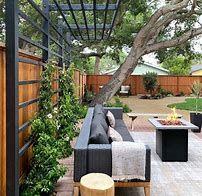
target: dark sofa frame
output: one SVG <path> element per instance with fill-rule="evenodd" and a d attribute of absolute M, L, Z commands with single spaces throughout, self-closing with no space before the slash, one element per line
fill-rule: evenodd
<path fill-rule="evenodd" d="M 111 148 L 112 148 L 111 144 L 89 144 L 89 140 L 91 127 L 91 123 L 93 118 L 94 108 L 89 108 L 87 114 L 85 118 L 78 138 L 76 144 L 74 148 L 74 196 L 78 195 L 79 191 L 79 184 L 81 177 L 89 173 L 105 173 L 112 177 L 112 157 Z M 146 156 L 145 181 L 137 180 L 133 180 L 126 182 L 121 182 L 119 181 L 115 182 L 115 187 L 144 187 L 145 195 L 148 196 L 150 195 L 150 183 L 151 157 L 151 153 L 150 148 L 146 145 Z M 123 119 L 123 112 L 122 108 L 105 108 L 106 110 L 110 110 L 114 115 L 116 119 Z"/>

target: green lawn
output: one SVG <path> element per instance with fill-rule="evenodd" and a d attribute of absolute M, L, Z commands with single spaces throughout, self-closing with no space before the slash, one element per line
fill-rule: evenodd
<path fill-rule="evenodd" d="M 176 107 L 176 109 L 187 110 L 191 111 L 195 111 L 195 98 L 189 98 L 185 99 L 185 102 L 180 103 L 176 103 L 167 105 L 167 107 Z M 198 111 L 202 111 L 202 99 L 201 97 L 198 101 Z"/>

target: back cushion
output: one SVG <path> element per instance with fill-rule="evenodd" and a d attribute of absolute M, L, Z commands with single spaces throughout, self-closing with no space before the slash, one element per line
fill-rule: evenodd
<path fill-rule="evenodd" d="M 130 87 L 131 86 L 121 86 L 121 91 L 129 91 Z"/>
<path fill-rule="evenodd" d="M 97 123 L 92 123 L 91 128 L 91 133 L 89 141 L 90 144 L 109 144 L 109 140 L 106 132 L 101 124 L 99 123 L 95 124 Z"/>
<path fill-rule="evenodd" d="M 94 115 L 94 117 L 92 121 L 92 125 L 95 124 L 101 124 L 105 131 L 106 133 L 108 130 L 108 125 L 106 121 L 106 116 L 102 113 L 100 114 L 98 114 Z"/>
<path fill-rule="evenodd" d="M 109 142 L 107 134 L 108 129 L 108 125 L 106 121 L 106 113 L 102 105 L 97 103 L 94 109 L 94 116 L 92 120 L 91 129 L 90 140 L 88 141 L 92 144 L 108 144 Z"/>
<path fill-rule="evenodd" d="M 102 105 L 100 104 L 96 104 L 94 110 L 94 116 L 97 114 L 101 114 L 106 115 L 106 113 Z"/>

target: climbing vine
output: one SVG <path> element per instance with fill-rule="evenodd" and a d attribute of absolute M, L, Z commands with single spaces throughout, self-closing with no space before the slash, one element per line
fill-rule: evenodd
<path fill-rule="evenodd" d="M 41 82 L 39 102 L 39 111 L 33 121 L 31 127 L 32 131 L 33 149 L 33 155 L 29 172 L 22 187 L 21 195 L 25 196 L 36 195 L 47 195 L 54 190 L 54 187 L 58 179 L 65 174 L 66 168 L 65 168 L 59 164 L 58 159 L 61 158 L 70 156 L 72 152 L 71 142 L 78 133 L 77 123 L 82 116 L 85 115 L 86 109 L 79 104 L 79 99 L 75 95 L 74 91 L 73 72 L 73 68 L 69 68 L 68 70 L 63 70 L 59 71 L 59 98 L 57 107 L 53 107 L 52 96 L 53 98 L 54 92 L 52 86 L 52 82 L 54 78 L 55 69 L 52 63 L 48 63 L 41 75 L 42 80 Z"/>
<path fill-rule="evenodd" d="M 59 135 L 59 140 L 62 140 L 64 145 L 63 146 L 60 151 L 61 153 L 61 157 L 65 157 L 71 154 L 72 150 L 70 143 L 70 142 L 74 137 L 78 135 L 78 128 L 77 124 L 78 124 L 80 118 L 82 118 L 86 115 L 87 109 L 87 107 L 80 104 L 79 100 L 80 99 L 75 96 L 75 86 L 73 78 L 74 71 L 74 67 L 72 66 L 67 70 L 65 70 L 61 71 L 60 76 L 60 94 L 59 109 L 58 120 L 60 123 L 60 127 L 58 137 Z"/>
<path fill-rule="evenodd" d="M 58 148 L 58 142 L 56 136 L 59 128 L 58 124 L 57 115 L 54 110 L 52 101 L 52 97 L 54 93 L 52 88 L 53 74 L 55 69 L 52 63 L 50 63 L 45 66 L 44 72 L 43 70 L 41 77 L 42 78 L 40 90 L 39 103 L 39 111 L 33 121 L 31 127 L 32 131 L 33 147 L 33 155 L 31 164 L 31 168 L 23 185 L 22 191 L 22 195 L 43 195 L 47 194 L 53 190 L 55 184 L 61 175 L 62 177 L 65 172 L 65 168 L 59 164 L 58 159 L 59 155 Z"/>
<path fill-rule="evenodd" d="M 60 127 L 58 131 L 58 138 L 59 144 L 62 145 L 58 147 L 60 147 L 59 153 L 60 151 L 60 157 L 65 157 L 69 156 L 72 152 L 72 148 L 70 142 L 78 133 L 77 126 L 77 124 L 81 115 L 82 108 L 77 97 L 75 95 L 75 86 L 73 80 L 73 67 L 71 67 L 67 70 L 64 70 L 60 71 L 60 83 L 59 81 L 60 87 L 60 95 L 58 113 L 58 121 L 60 125 Z"/>

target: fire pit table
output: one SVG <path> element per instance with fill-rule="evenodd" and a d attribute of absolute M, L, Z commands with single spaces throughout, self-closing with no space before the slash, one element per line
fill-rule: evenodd
<path fill-rule="evenodd" d="M 155 126 L 156 128 L 156 152 L 159 156 L 163 162 L 171 162 L 173 161 L 184 162 L 188 161 L 188 129 L 198 129 L 198 127 L 183 119 L 179 119 L 174 121 L 174 123 L 165 119 L 149 119 L 149 122 Z"/>

